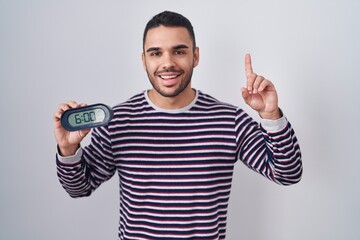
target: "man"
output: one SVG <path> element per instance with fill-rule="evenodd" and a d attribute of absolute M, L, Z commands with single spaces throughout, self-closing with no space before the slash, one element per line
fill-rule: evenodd
<path fill-rule="evenodd" d="M 62 103 L 54 116 L 56 138 L 58 145 L 57 163 L 59 179 L 66 191 L 73 197 L 89 196 L 101 183 L 111 178 L 117 170 L 120 180 L 120 208 L 119 239 L 225 239 L 227 209 L 234 165 L 238 159 L 250 168 L 278 184 L 287 185 L 296 183 L 301 179 L 302 171 L 301 153 L 294 131 L 278 107 L 278 99 L 276 89 L 271 82 L 253 71 L 250 55 L 245 56 L 246 87 L 241 90 L 245 102 L 263 118 L 260 124 L 256 122 L 240 108 L 221 102 L 202 92 L 191 88 L 191 79 L 193 70 L 199 63 L 199 54 L 192 26 L 188 19 L 177 13 L 165 11 L 152 18 L 146 26 L 144 33 L 142 61 L 153 88 L 136 95 L 127 101 L 114 107 L 114 117 L 106 127 L 94 128 L 90 145 L 83 148 L 79 145 L 90 130 L 68 132 L 62 128 L 59 118 L 66 109 L 83 106 L 74 102 Z"/>

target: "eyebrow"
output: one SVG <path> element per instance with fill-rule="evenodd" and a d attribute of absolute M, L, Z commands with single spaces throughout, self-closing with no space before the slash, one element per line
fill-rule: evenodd
<path fill-rule="evenodd" d="M 180 49 L 184 49 L 185 47 L 185 49 L 190 48 L 188 46 L 184 44 L 179 44 L 181 45 L 178 45 L 172 48 L 176 50 Z"/>
<path fill-rule="evenodd" d="M 181 49 L 186 49 L 190 48 L 188 46 L 184 44 L 179 44 L 181 45 L 177 45 L 172 48 L 172 49 L 176 50 Z M 148 49 L 147 48 L 146 52 L 158 51 L 162 48 L 158 47 L 152 47 Z"/>
<path fill-rule="evenodd" d="M 160 49 L 159 47 L 152 47 L 146 50 L 148 51 L 145 52 L 149 52 L 161 50 Z"/>

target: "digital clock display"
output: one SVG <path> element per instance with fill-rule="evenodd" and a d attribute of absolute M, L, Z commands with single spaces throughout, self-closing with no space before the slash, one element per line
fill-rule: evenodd
<path fill-rule="evenodd" d="M 86 107 L 73 108 L 68 110 L 63 113 L 60 120 L 62 125 L 66 130 L 71 131 L 75 131 L 83 129 L 87 129 L 96 127 L 103 126 L 109 123 L 113 116 L 112 109 L 106 105 L 102 104 L 93 104 L 95 105 L 84 106 Z"/>
<path fill-rule="evenodd" d="M 77 112 L 68 115 L 68 123 L 72 126 L 79 126 L 86 125 L 89 123 L 96 123 L 103 122 L 105 118 L 105 113 L 103 109 L 97 108 L 97 109 L 85 111 Z"/>

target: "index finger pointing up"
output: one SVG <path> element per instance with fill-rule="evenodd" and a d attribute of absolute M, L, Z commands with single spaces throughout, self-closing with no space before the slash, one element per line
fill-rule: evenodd
<path fill-rule="evenodd" d="M 253 73 L 251 58 L 251 56 L 249 53 L 245 55 L 245 70 L 246 76 L 248 76 Z"/>

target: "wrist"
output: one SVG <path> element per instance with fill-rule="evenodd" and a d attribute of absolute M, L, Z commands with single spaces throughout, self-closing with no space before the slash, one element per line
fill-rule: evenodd
<path fill-rule="evenodd" d="M 283 116 L 282 112 L 280 108 L 278 108 L 274 111 L 270 112 L 259 112 L 260 117 L 263 119 L 273 120 L 277 120 L 281 118 Z"/>
<path fill-rule="evenodd" d="M 70 146 L 66 146 L 66 147 L 58 145 L 57 148 L 58 148 L 58 152 L 62 157 L 66 157 L 75 155 L 76 151 L 80 148 L 80 144 L 75 144 L 77 145 Z"/>

